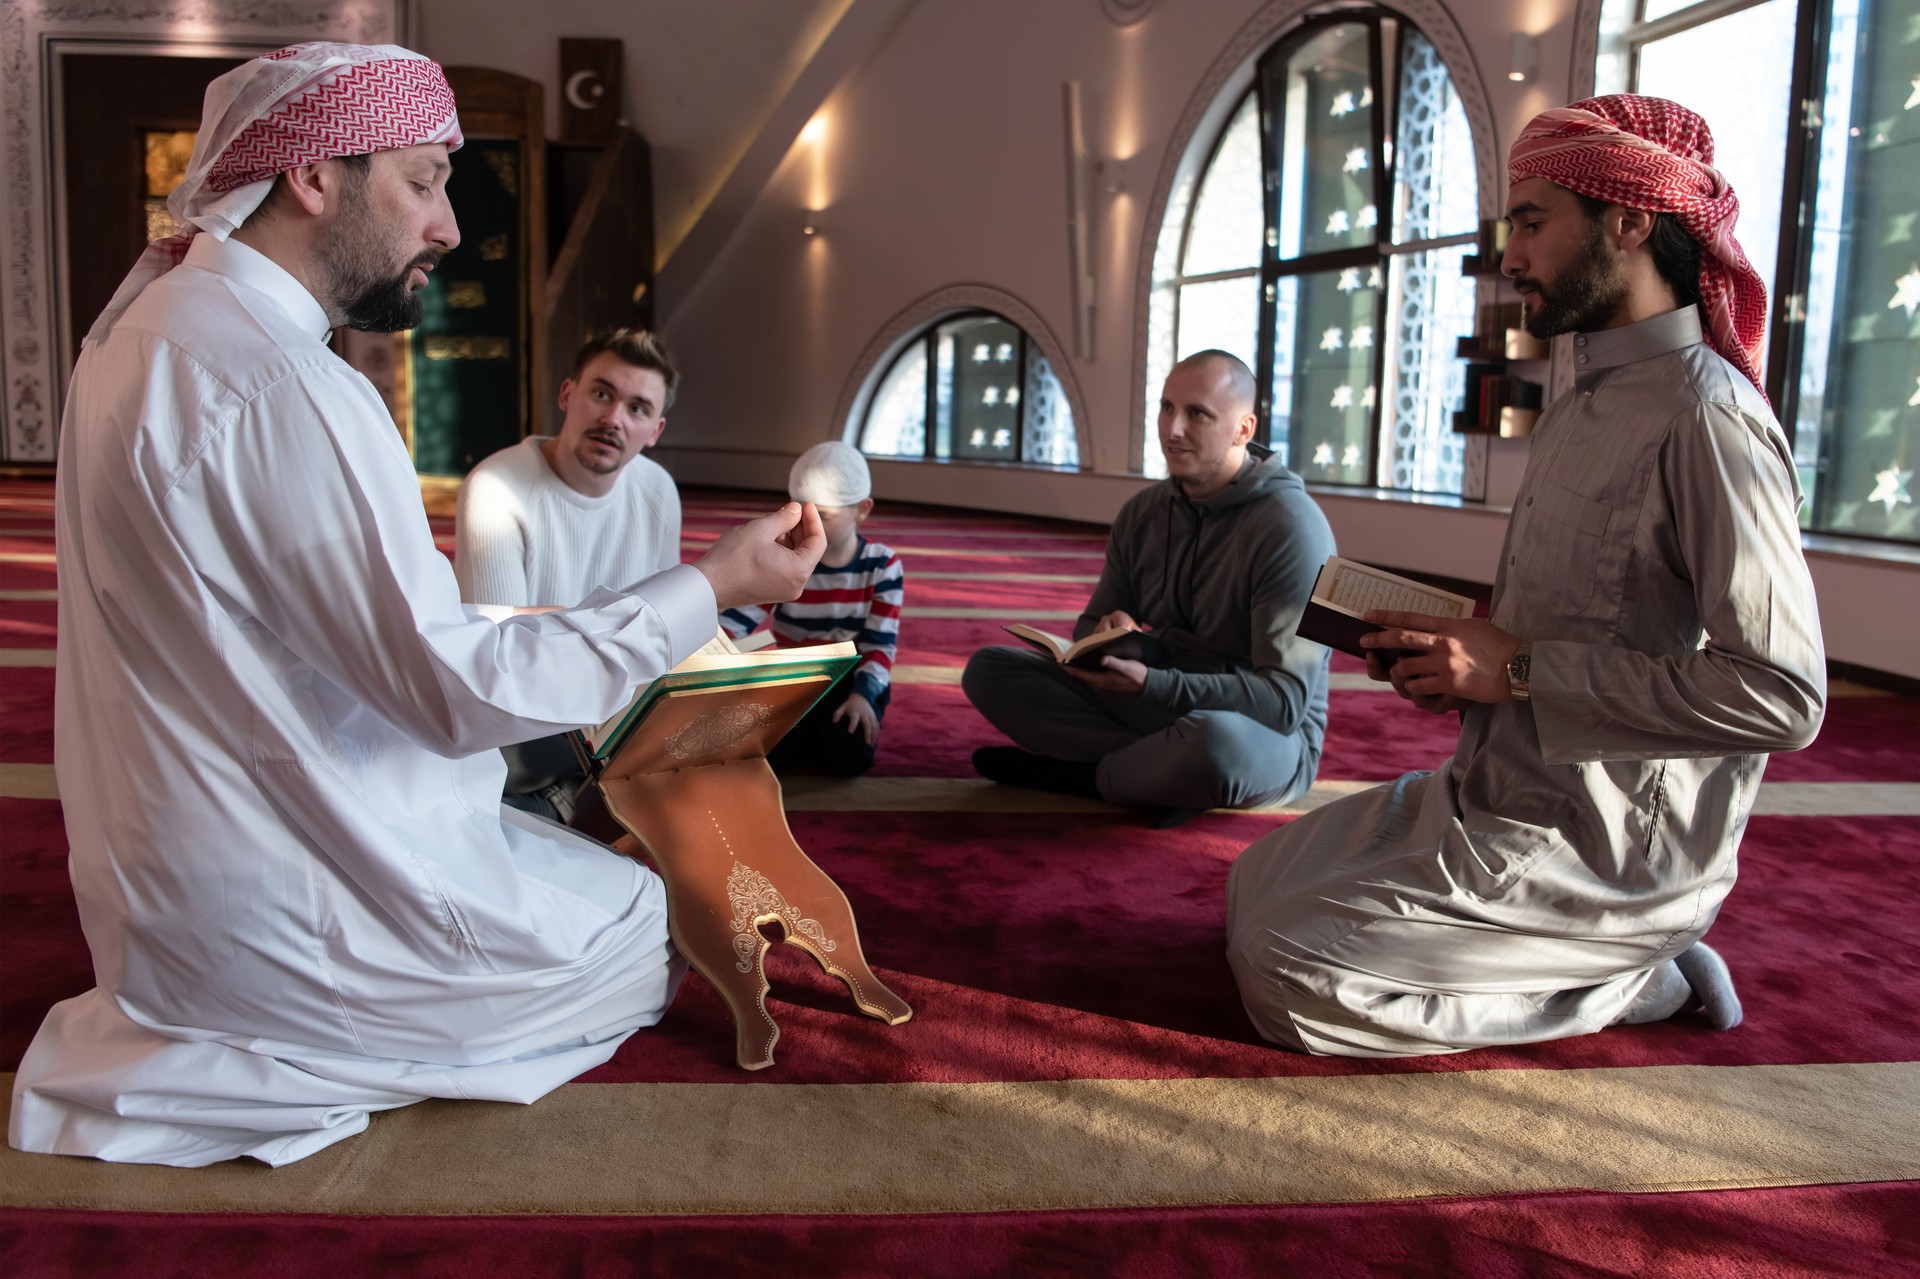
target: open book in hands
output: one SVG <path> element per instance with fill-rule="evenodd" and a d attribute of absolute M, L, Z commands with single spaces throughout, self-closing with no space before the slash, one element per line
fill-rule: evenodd
<path fill-rule="evenodd" d="M 1472 617 L 1474 603 L 1471 599 L 1382 570 L 1333 555 L 1321 569 L 1297 630 L 1298 636 L 1362 658 L 1372 651 L 1390 662 L 1408 654 L 1399 650 L 1367 649 L 1358 643 L 1361 635 L 1386 629 L 1363 618 L 1371 610 L 1391 610 L 1451 618 Z"/>
<path fill-rule="evenodd" d="M 587 756 L 598 763 L 613 756 L 655 703 L 672 694 L 729 687 L 804 682 L 817 684 L 808 706 L 857 664 L 859 657 L 855 644 L 849 642 L 782 648 L 770 648 L 771 632 L 758 632 L 737 643 L 722 632 L 672 669 L 643 687 L 626 707 L 605 722 L 580 732 Z M 743 644 L 754 648 L 743 652 Z"/>
<path fill-rule="evenodd" d="M 1113 628 L 1094 632 L 1075 641 L 1014 622 L 1003 627 L 1007 632 L 1060 663 L 1085 668 L 1097 668 L 1102 658 L 1108 656 L 1141 662 L 1149 666 L 1166 665 L 1166 644 L 1149 633 L 1129 628 Z"/>

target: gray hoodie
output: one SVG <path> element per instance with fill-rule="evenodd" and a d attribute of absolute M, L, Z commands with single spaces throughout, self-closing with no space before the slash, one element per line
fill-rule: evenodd
<path fill-rule="evenodd" d="M 1149 669 L 1143 697 L 1178 713 L 1205 710 L 1235 711 L 1283 734 L 1305 733 L 1317 763 L 1327 721 L 1328 649 L 1294 635 L 1317 572 L 1336 548 L 1327 520 L 1302 483 L 1277 457 L 1256 445 L 1249 448 L 1249 464 L 1226 490 L 1204 501 L 1192 501 L 1171 477 L 1137 494 L 1125 504 L 1112 526 L 1102 576 L 1075 628 L 1075 638 L 1088 633 L 1108 611 L 1123 610 L 1169 645 L 1169 664 Z"/>

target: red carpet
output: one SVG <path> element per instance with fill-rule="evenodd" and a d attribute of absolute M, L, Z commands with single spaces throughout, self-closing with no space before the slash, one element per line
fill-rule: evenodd
<path fill-rule="evenodd" d="M 1725 1066 L 1920 1061 L 1920 823 L 1909 817 L 1755 817 L 1743 848 L 1740 880 L 1713 933 L 1739 978 L 1748 1023 L 1724 1035 L 1685 1019 L 1527 1048 L 1403 1062 L 1347 1062 L 1287 1055 L 1259 1043 L 1244 1020 L 1222 953 L 1223 883 L 1233 856 L 1284 817 L 1207 815 L 1172 833 L 1148 831 L 1118 813 L 802 812 L 790 815 L 795 834 L 853 900 L 867 953 L 917 1014 L 898 1029 L 862 1019 L 799 954 L 775 948 L 773 1009 L 784 1030 L 773 1070 L 747 1077 L 731 1065 L 731 1031 L 717 996 L 694 976 L 660 1027 L 638 1034 L 586 1082 L 741 1085 L 1215 1078 L 1683 1065 Z M 1650 1195 L 1513 1195 L 1381 1203 L 892 1216 L 372 1218 L 0 1210 L 0 1274 L 360 1274 L 732 1272 L 746 1266 L 834 1274 L 1377 1274 L 1766 1276 L 1920 1272 L 1920 1197 L 1909 1182 Z M 903 551 L 909 581 L 900 667 L 957 667 L 975 647 L 1000 641 L 999 610 L 1077 611 L 1090 584 L 915 576 L 919 573 L 1092 575 L 1100 560 L 1083 527 L 890 507 L 869 531 Z M 12 1069 L 48 1005 L 92 984 L 67 878 L 58 800 L 0 797 L 0 1068 Z M 1920 715 L 1906 698 L 1835 698 L 1818 743 L 1769 764 L 1770 782 L 1920 782 Z M 1321 780 L 1366 782 L 1437 764 L 1453 749 L 1453 719 L 1422 716 L 1380 691 L 1337 689 Z M 885 724 L 876 777 L 969 778 L 971 749 L 998 740 L 952 683 L 901 682 Z M 52 666 L 6 665 L 0 696 L 0 766 L 51 763 Z M 0 591 L 52 590 L 51 539 L 17 536 L 32 522 L 18 511 L 0 538 Z M 47 600 L 0 598 L 0 650 L 50 648 L 55 606 Z M 703 544 L 729 521 L 703 512 L 761 507 L 757 497 L 687 494 L 689 541 Z M 0 496 L 43 496 L 46 488 L 14 484 Z M 921 610 L 984 611 L 984 615 L 937 618 Z M 1065 633 L 1067 618 L 1034 624 Z"/>

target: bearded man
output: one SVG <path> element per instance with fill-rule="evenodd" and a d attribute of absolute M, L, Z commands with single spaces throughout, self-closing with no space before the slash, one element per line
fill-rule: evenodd
<path fill-rule="evenodd" d="M 1228 888 L 1229 955 L 1247 1011 L 1264 1038 L 1299 1051 L 1357 1056 L 1408 1056 L 1545 1040 L 1669 1017 L 1698 1001 L 1713 1026 L 1730 1029 L 1742 1016 L 1725 964 L 1700 942 L 1735 880 L 1737 847 L 1769 752 L 1803 748 L 1815 734 L 1826 697 L 1823 648 L 1795 516 L 1801 496 L 1788 446 L 1757 383 L 1766 307 L 1763 287 L 1732 235 L 1738 201 L 1717 169 L 1705 122 L 1671 101 L 1616 95 L 1542 113 L 1517 138 L 1508 161 L 1510 241 L 1503 261 L 1536 336 L 1571 334 L 1575 385 L 1540 417 L 1505 542 L 1488 621 L 1377 613 L 1369 647 L 1411 652 L 1393 663 L 1370 655 L 1368 672 L 1429 713 L 1461 712 L 1459 746 L 1446 764 L 1312 812 L 1254 844 L 1235 862 Z"/>
<path fill-rule="evenodd" d="M 452 569 L 435 549 L 406 449 L 372 386 L 327 349 L 332 326 L 396 330 L 419 320 L 416 291 L 459 234 L 444 189 L 461 131 L 440 67 L 402 48 L 310 43 L 254 59 L 212 83 L 187 177 L 169 203 L 189 235 L 150 247 L 87 337 L 65 409 L 56 511 L 60 605 L 55 758 L 71 850 L 69 867 L 98 985 L 50 1010 L 16 1075 L 9 1141 L 22 1150 L 191 1166 L 243 1155 L 283 1165 L 364 1129 L 370 1112 L 433 1097 L 530 1101 L 607 1058 L 637 1028 L 660 1018 L 683 968 L 668 941 L 663 886 L 649 871 L 553 824 L 500 808 L 502 744 L 596 722 L 712 636 L 717 607 L 797 595 L 824 544 L 816 515 L 796 505 L 726 535 L 707 558 L 557 611 L 493 621 L 461 605 Z"/>

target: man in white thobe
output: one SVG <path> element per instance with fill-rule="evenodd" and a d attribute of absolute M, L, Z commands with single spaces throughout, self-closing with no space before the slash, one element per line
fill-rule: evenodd
<path fill-rule="evenodd" d="M 1736 850 L 1769 752 L 1806 746 L 1821 718 L 1826 684 L 1817 613 L 1794 519 L 1800 495 L 1789 449 L 1756 381 L 1765 292 L 1730 233 L 1738 203 L 1712 162 L 1712 141 L 1698 116 L 1664 100 L 1610 96 L 1543 113 L 1516 140 L 1509 165 L 1511 238 L 1504 261 L 1536 336 L 1572 333 L 1576 385 L 1540 418 L 1495 581 L 1491 620 L 1459 621 L 1383 612 L 1366 645 L 1416 654 L 1369 670 L 1427 711 L 1462 713 L 1460 741 L 1449 763 L 1312 812 L 1252 845 L 1235 863 L 1228 886 L 1228 951 L 1246 1008 L 1262 1036 L 1294 1050 L 1357 1056 L 1417 1055 L 1550 1039 L 1669 1017 L 1697 1000 L 1715 1026 L 1729 1029 L 1742 1015 L 1724 963 L 1700 942 L 1734 881 Z"/>
<path fill-rule="evenodd" d="M 211 85 L 194 158 L 172 207 L 194 233 L 150 248 L 87 338 L 65 412 L 57 502 L 60 605 L 55 760 L 71 848 L 71 874 L 98 986 L 51 1009 L 17 1072 L 9 1141 L 23 1150 L 192 1166 L 243 1155 L 282 1165 L 364 1129 L 370 1112 L 432 1097 L 529 1101 L 608 1058 L 629 1033 L 660 1018 L 682 969 L 669 944 L 662 885 L 648 870 L 554 824 L 500 808 L 502 744 L 603 720 L 644 683 L 712 637 L 719 606 L 796 595 L 822 545 L 816 516 L 796 506 L 735 531 L 708 558 L 562 610 L 495 621 L 461 605 L 452 569 L 434 547 L 407 452 L 372 386 L 327 349 L 331 326 L 402 329 L 419 317 L 414 291 L 459 234 L 445 195 L 449 150 L 461 141 L 451 93 L 435 63 L 396 47 L 302 45 L 244 64 Z"/>

